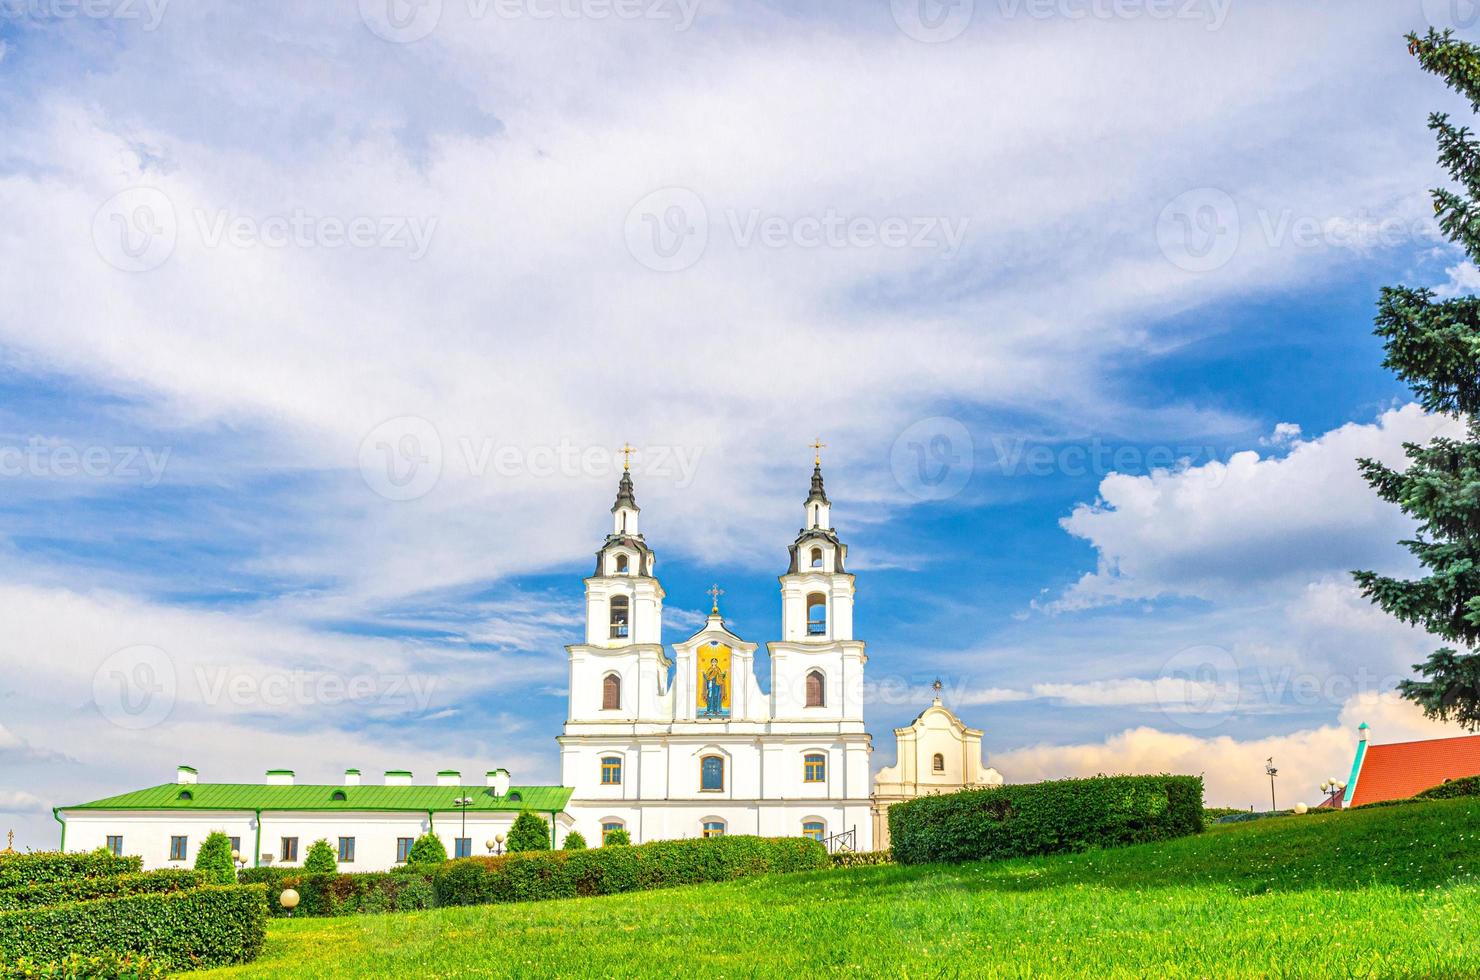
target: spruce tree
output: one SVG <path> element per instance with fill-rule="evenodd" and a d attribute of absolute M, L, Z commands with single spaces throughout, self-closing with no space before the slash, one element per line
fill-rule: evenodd
<path fill-rule="evenodd" d="M 414 841 L 407 860 L 407 865 L 424 866 L 441 864 L 448 860 L 447 852 L 444 844 L 439 836 L 431 831 L 420 836 Z"/>
<path fill-rule="evenodd" d="M 1400 472 L 1366 458 L 1358 463 L 1375 491 L 1417 521 L 1417 535 L 1401 543 L 1416 557 L 1426 574 L 1417 580 L 1397 579 L 1366 571 L 1354 573 L 1364 595 L 1395 617 L 1450 642 L 1414 668 L 1423 678 L 1401 681 L 1400 694 L 1420 704 L 1430 718 L 1455 721 L 1471 730 L 1480 728 L 1480 507 L 1480 298 L 1469 296 L 1441 300 L 1429 289 L 1396 286 L 1382 290 L 1375 332 L 1385 341 L 1385 364 L 1410 386 L 1424 409 L 1455 419 L 1467 426 L 1465 438 L 1435 438 L 1425 445 L 1405 444 L 1408 466 Z M 1432 113 L 1428 121 L 1439 146 L 1438 158 L 1457 186 L 1431 192 L 1440 229 L 1475 262 L 1480 264 L 1480 145 L 1467 126 L 1454 124 L 1446 113 Z M 1408 35 L 1409 49 L 1422 66 L 1468 100 L 1472 114 L 1480 111 L 1480 47 L 1455 39 L 1451 32 L 1430 30 L 1426 36 Z"/>

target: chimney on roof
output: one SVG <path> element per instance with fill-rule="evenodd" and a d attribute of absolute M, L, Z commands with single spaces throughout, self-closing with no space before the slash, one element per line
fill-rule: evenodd
<path fill-rule="evenodd" d="M 357 786 L 361 785 L 361 773 L 359 769 L 346 769 L 344 775 L 344 786 Z"/>
<path fill-rule="evenodd" d="M 510 786 L 510 775 L 507 770 L 501 768 L 486 772 L 487 787 L 492 787 L 495 797 L 502 797 L 508 793 Z"/>
<path fill-rule="evenodd" d="M 281 785 L 290 786 L 294 785 L 294 772 L 290 770 L 267 770 L 265 781 L 266 785 Z"/>
<path fill-rule="evenodd" d="M 177 768 L 176 780 L 177 784 L 194 784 L 198 782 L 198 777 L 197 770 L 192 767 L 185 765 L 179 765 Z"/>
<path fill-rule="evenodd" d="M 412 772 L 403 770 L 387 770 L 384 774 L 384 784 L 388 786 L 404 786 L 411 785 L 412 781 Z"/>
<path fill-rule="evenodd" d="M 461 786 L 461 775 L 459 771 L 445 770 L 437 772 L 437 786 Z"/>

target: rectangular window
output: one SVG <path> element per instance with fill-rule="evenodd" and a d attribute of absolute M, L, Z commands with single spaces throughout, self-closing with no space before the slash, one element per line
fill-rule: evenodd
<path fill-rule="evenodd" d="M 123 837 L 120 835 L 111 835 L 106 837 L 106 849 L 114 855 L 121 856 L 123 852 Z"/>
<path fill-rule="evenodd" d="M 623 824 L 620 822 L 607 822 L 602 824 L 603 835 L 614 831 L 623 829 Z"/>
<path fill-rule="evenodd" d="M 724 787 L 724 760 L 717 756 L 706 756 L 701 761 L 701 791 L 722 791 Z"/>
<path fill-rule="evenodd" d="M 298 837 L 281 837 L 280 856 L 279 861 L 287 863 L 292 863 L 298 860 Z"/>
<path fill-rule="evenodd" d="M 342 863 L 353 863 L 355 859 L 355 837 L 340 837 L 338 840 L 338 861 Z"/>
<path fill-rule="evenodd" d="M 396 863 L 406 863 L 409 859 L 410 853 L 414 842 L 414 838 L 397 838 Z"/>
<path fill-rule="evenodd" d="M 455 838 L 454 857 L 459 858 L 472 857 L 472 843 L 471 838 L 463 837 Z"/>
<path fill-rule="evenodd" d="M 235 853 L 239 855 L 241 851 L 241 838 L 238 836 L 229 837 L 231 850 Z"/>
<path fill-rule="evenodd" d="M 601 784 L 606 785 L 620 785 L 622 781 L 622 763 L 620 757 L 604 757 L 601 764 Z"/>
<path fill-rule="evenodd" d="M 186 860 L 187 845 L 188 838 L 185 836 L 172 836 L 170 839 L 170 853 L 169 860 L 174 861 L 182 861 Z"/>
<path fill-rule="evenodd" d="M 702 836 L 705 838 L 725 836 L 725 823 L 718 821 L 711 821 L 703 823 Z"/>
<path fill-rule="evenodd" d="M 804 781 L 809 783 L 824 782 L 826 775 L 826 761 L 825 756 L 818 754 L 809 754 L 804 757 Z"/>

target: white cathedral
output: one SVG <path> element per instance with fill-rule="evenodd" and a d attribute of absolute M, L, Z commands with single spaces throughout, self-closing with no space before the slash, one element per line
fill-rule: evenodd
<path fill-rule="evenodd" d="M 789 565 L 780 578 L 782 613 L 780 639 L 768 643 L 769 693 L 763 692 L 753 666 L 756 644 L 731 633 L 719 611 L 718 594 L 703 628 L 668 652 L 661 639 L 663 589 L 657 576 L 655 555 L 642 536 L 630 473 L 624 471 L 612 511 L 612 530 L 598 551 L 594 575 L 586 579 L 585 642 L 569 646 L 569 709 L 560 743 L 563 785 L 574 790 L 566 810 L 587 840 L 599 840 L 610 830 L 624 828 L 635 841 L 733 834 L 846 838 L 853 849 L 871 849 L 870 740 L 863 719 L 864 643 L 853 636 L 854 576 L 846 571 L 847 548 L 833 531 L 820 465 L 816 460 L 800 533 L 789 547 Z"/>

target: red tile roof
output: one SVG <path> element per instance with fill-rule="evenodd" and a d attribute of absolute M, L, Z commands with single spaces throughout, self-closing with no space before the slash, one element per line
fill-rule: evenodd
<path fill-rule="evenodd" d="M 1475 735 L 1381 745 L 1368 745 L 1358 776 L 1350 806 L 1357 806 L 1386 800 L 1406 798 L 1451 779 L 1480 775 L 1480 735 Z"/>

